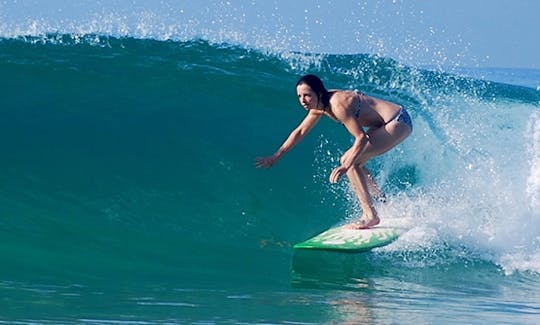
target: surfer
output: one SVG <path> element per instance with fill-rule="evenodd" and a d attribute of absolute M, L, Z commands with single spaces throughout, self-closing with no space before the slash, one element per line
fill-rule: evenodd
<path fill-rule="evenodd" d="M 340 158 L 340 166 L 334 168 L 330 174 L 329 181 L 335 184 L 345 173 L 350 181 L 354 190 L 358 197 L 363 213 L 361 218 L 347 226 L 352 229 L 365 229 L 377 225 L 380 221 L 371 196 L 370 190 L 375 197 L 384 195 L 377 186 L 365 167 L 366 163 L 372 158 L 380 155 L 395 147 L 412 133 L 412 124 L 411 119 L 405 108 L 394 103 L 367 95 L 357 91 L 337 90 L 327 90 L 320 78 L 314 75 L 305 75 L 296 83 L 296 89 L 299 102 L 308 113 L 303 120 L 290 134 L 281 146 L 272 156 L 256 158 L 256 166 L 260 168 L 270 168 L 287 152 L 300 142 L 322 117 L 326 116 L 343 125 L 354 138 L 353 144 Z"/>

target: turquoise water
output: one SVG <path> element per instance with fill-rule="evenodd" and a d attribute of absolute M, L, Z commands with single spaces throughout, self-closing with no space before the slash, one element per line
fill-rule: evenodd
<path fill-rule="evenodd" d="M 0 40 L 0 147 L 4 150 L 0 164 L 0 323 L 141 324 L 170 323 L 260 323 L 485 324 L 536 324 L 540 315 L 540 98 L 538 70 L 505 70 L 513 79 L 495 69 L 447 72 L 409 67 L 389 58 L 365 55 L 320 55 L 284 52 L 270 53 L 249 48 L 194 40 L 176 41 L 52 34 L 47 36 L 6 38 Z M 271 170 L 254 169 L 254 158 L 272 153 L 305 113 L 295 99 L 294 85 L 298 77 L 308 72 L 319 74 L 330 88 L 354 88 L 408 106 L 415 126 L 414 134 L 396 149 L 370 163 L 370 169 L 389 197 L 388 203 L 377 205 L 385 225 L 397 225 L 410 229 L 397 242 L 367 254 L 293 253 L 292 245 L 361 213 L 346 181 L 331 187 L 326 179 L 351 140 L 346 131 L 332 121 L 322 121 L 302 143 Z"/>

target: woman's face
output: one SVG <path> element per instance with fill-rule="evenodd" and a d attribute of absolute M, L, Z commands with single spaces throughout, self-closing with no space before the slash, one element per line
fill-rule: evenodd
<path fill-rule="evenodd" d="M 306 84 L 302 84 L 297 86 L 297 95 L 300 103 L 304 108 L 304 109 L 308 110 L 319 107 L 318 106 L 318 97 L 316 93 Z"/>

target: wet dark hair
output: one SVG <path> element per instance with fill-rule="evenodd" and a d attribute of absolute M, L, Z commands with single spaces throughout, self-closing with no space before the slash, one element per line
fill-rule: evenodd
<path fill-rule="evenodd" d="M 295 87 L 301 86 L 299 85 L 305 84 L 309 86 L 317 95 L 319 99 L 323 103 L 324 109 L 328 108 L 330 105 L 329 101 L 330 99 L 330 95 L 320 78 L 312 74 L 308 74 L 299 79 Z"/>

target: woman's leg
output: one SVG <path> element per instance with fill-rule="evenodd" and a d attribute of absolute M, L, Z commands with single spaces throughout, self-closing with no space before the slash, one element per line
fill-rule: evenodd
<path fill-rule="evenodd" d="M 363 166 L 355 165 L 348 170 L 347 175 L 360 202 L 363 213 L 362 217 L 357 221 L 349 225 L 348 228 L 353 229 L 365 229 L 377 225 L 380 221 L 373 205 L 372 199 L 368 190 L 367 177 L 363 170 Z"/>
<path fill-rule="evenodd" d="M 373 177 L 369 171 L 364 165 L 362 169 L 363 172 L 366 177 L 368 189 L 369 189 L 369 192 L 375 200 L 382 202 L 385 202 L 386 198 L 385 194 L 379 187 L 376 183 Z"/>
<path fill-rule="evenodd" d="M 373 157 L 378 156 L 397 146 L 411 134 L 412 130 L 408 125 L 400 122 L 392 122 L 382 127 L 368 130 L 367 133 L 369 140 L 360 160 L 362 161 L 362 166 Z"/>
<path fill-rule="evenodd" d="M 401 143 L 412 131 L 408 125 L 398 122 L 394 122 L 379 128 L 370 130 L 367 132 L 369 140 L 365 150 L 359 158 L 355 166 L 350 168 L 347 175 L 359 199 L 363 212 L 362 217 L 357 221 L 352 223 L 348 227 L 354 229 L 363 229 L 375 226 L 380 222 L 377 212 L 373 206 L 372 199 L 368 190 L 368 176 L 364 171 L 364 165 L 372 158 L 386 152 Z"/>

